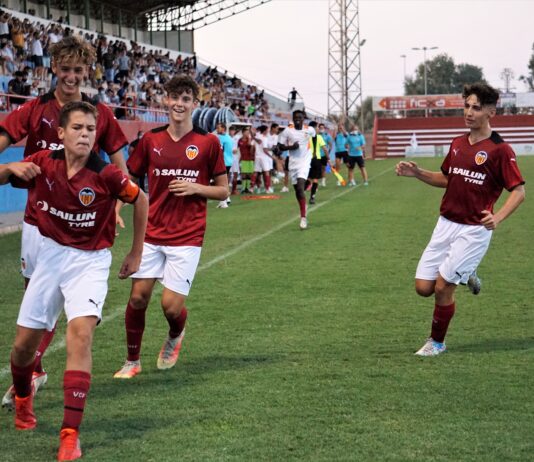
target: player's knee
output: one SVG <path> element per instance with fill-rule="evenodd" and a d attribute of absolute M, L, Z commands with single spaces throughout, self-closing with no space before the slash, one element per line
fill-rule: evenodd
<path fill-rule="evenodd" d="M 34 359 L 35 352 L 36 350 L 29 345 L 25 343 L 19 342 L 16 340 L 13 345 L 12 350 L 12 359 L 18 366 L 22 366 L 29 365 Z"/>
<path fill-rule="evenodd" d="M 148 306 L 148 304 L 150 300 L 150 295 L 149 295 L 142 293 L 132 293 L 130 297 L 129 304 L 133 309 L 138 310 L 146 310 Z"/>
<path fill-rule="evenodd" d="M 416 280 L 415 285 L 415 290 L 417 294 L 423 297 L 429 297 L 433 295 L 434 294 L 435 286 L 435 282 L 433 281 L 428 281 Z"/>

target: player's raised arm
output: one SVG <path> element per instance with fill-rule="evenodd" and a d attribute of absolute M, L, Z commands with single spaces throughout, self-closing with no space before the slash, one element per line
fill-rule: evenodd
<path fill-rule="evenodd" d="M 0 184 L 7 184 L 11 175 L 13 175 L 20 179 L 24 181 L 29 181 L 36 177 L 41 171 L 39 166 L 31 162 L 10 162 L 12 163 L 4 164 L 0 165 Z"/>
<path fill-rule="evenodd" d="M 448 183 L 447 177 L 441 172 L 434 172 L 422 169 L 413 161 L 402 161 L 397 164 L 395 169 L 397 176 L 414 177 L 423 182 L 436 187 L 446 188 Z"/>

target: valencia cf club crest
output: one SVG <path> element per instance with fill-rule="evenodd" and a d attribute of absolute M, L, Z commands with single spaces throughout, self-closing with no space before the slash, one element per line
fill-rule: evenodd
<path fill-rule="evenodd" d="M 189 160 L 192 160 L 196 158 L 199 152 L 198 147 L 194 145 L 191 145 L 186 148 L 186 155 Z"/>
<path fill-rule="evenodd" d="M 83 206 L 89 206 L 94 200 L 96 195 L 94 191 L 94 190 L 89 187 L 84 187 L 79 193 L 79 199 Z"/>
<path fill-rule="evenodd" d="M 475 158 L 475 163 L 480 166 L 481 165 L 485 163 L 488 157 L 488 154 L 484 151 L 480 151 L 476 153 Z"/>

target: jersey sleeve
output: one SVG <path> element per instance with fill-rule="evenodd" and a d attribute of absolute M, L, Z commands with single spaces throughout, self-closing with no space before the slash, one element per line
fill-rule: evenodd
<path fill-rule="evenodd" d="M 28 134 L 30 123 L 32 113 L 35 105 L 39 98 L 27 102 L 20 106 L 9 114 L 4 121 L 0 123 L 0 132 L 6 133 L 9 137 L 11 142 L 15 143 L 25 138 Z"/>
<path fill-rule="evenodd" d="M 147 154 L 148 144 L 148 138 L 144 135 L 139 141 L 135 147 L 133 151 L 129 157 L 126 163 L 129 172 L 132 175 L 139 178 L 146 174 L 148 167 L 148 158 Z"/>
<path fill-rule="evenodd" d="M 113 198 L 119 199 L 123 202 L 130 203 L 134 203 L 138 198 L 140 190 L 139 186 L 129 179 L 119 168 L 112 164 L 108 164 L 105 168 L 104 172 L 103 172 L 105 180 Z"/>
<path fill-rule="evenodd" d="M 127 140 L 118 122 L 109 108 L 102 104 L 98 104 L 99 119 L 101 118 L 103 123 L 99 138 L 97 141 L 99 147 L 105 151 L 108 155 L 112 155 L 128 144 Z"/>
<path fill-rule="evenodd" d="M 452 142 L 450 146 L 449 151 L 443 162 L 441 166 L 441 172 L 446 176 L 448 176 L 450 167 L 451 156 L 452 148 L 453 150 L 454 141 Z"/>
<path fill-rule="evenodd" d="M 212 135 L 208 135 L 211 139 L 210 148 L 209 167 L 210 175 L 212 178 L 226 173 L 226 169 L 224 161 L 223 150 L 221 144 L 216 136 Z"/>
<path fill-rule="evenodd" d="M 502 180 L 504 188 L 510 191 L 516 187 L 525 183 L 518 166 L 515 153 L 509 144 L 504 144 L 502 148 L 502 153 L 500 159 L 500 168 L 502 176 Z"/>
<path fill-rule="evenodd" d="M 279 134 L 278 142 L 283 145 L 287 146 L 288 138 L 288 133 L 287 129 L 284 129 L 280 135 Z"/>

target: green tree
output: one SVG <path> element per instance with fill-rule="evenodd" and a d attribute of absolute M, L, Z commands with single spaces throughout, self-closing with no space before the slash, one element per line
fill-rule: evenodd
<path fill-rule="evenodd" d="M 448 94 L 461 92 L 463 85 L 480 81 L 485 82 L 483 74 L 482 68 L 469 64 L 455 64 L 453 58 L 445 54 L 441 54 L 427 61 L 427 90 L 428 94 Z M 410 95 L 424 94 L 424 62 L 417 67 L 415 77 L 407 77 L 404 82 L 405 94 Z"/>
<path fill-rule="evenodd" d="M 364 120 L 362 128 L 360 113 L 361 115 L 361 106 L 357 106 L 356 111 L 348 116 L 348 118 L 341 115 L 329 115 L 329 120 L 336 125 L 341 122 L 345 127 L 348 131 L 350 124 L 355 124 L 359 126 L 360 130 L 363 130 L 367 133 L 372 132 L 374 125 L 374 120 L 373 101 L 372 97 L 366 97 L 363 102 Z"/>
<path fill-rule="evenodd" d="M 519 80 L 524 82 L 528 87 L 529 91 L 534 91 L 534 43 L 532 47 L 533 52 L 531 56 L 528 64 L 529 74 L 525 75 L 520 75 Z"/>

